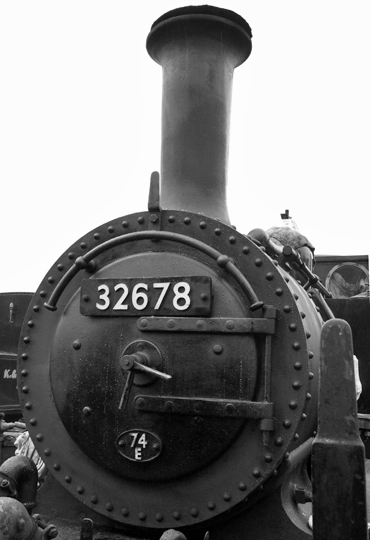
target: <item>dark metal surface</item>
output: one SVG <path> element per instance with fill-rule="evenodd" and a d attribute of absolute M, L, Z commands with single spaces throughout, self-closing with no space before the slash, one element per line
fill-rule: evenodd
<path fill-rule="evenodd" d="M 24 411 L 34 440 L 48 467 L 64 486 L 98 513 L 135 527 L 165 528 L 200 524 L 233 509 L 271 475 L 286 453 L 312 434 L 315 424 L 315 377 L 316 367 L 321 320 L 314 305 L 301 288 L 291 280 L 254 244 L 232 229 L 205 217 L 181 212 L 162 212 L 162 226 L 167 231 L 158 242 L 152 242 L 149 235 L 159 232 L 148 230 L 151 214 L 143 213 L 116 220 L 91 232 L 69 249 L 51 269 L 36 294 L 24 326 L 20 356 L 21 373 L 19 381 Z M 237 275 L 244 275 L 263 303 L 276 309 L 276 332 L 267 346 L 265 334 L 204 333 L 200 340 L 198 332 L 143 332 L 137 327 L 138 317 L 86 317 L 80 314 L 80 287 L 87 271 L 79 271 L 60 295 L 57 312 L 49 312 L 42 305 L 60 279 L 87 250 L 94 252 L 96 267 L 94 278 L 126 277 L 134 274 L 154 277 L 168 275 L 208 275 L 212 280 L 214 295 L 211 318 L 233 320 L 248 318 L 267 319 L 263 326 L 270 327 L 269 308 L 264 318 L 251 313 L 249 299 Z M 274 404 L 275 425 L 260 425 L 260 421 L 221 417 L 184 416 L 155 413 L 141 413 L 133 406 L 137 395 L 184 396 L 224 400 L 269 401 Z M 156 382 L 146 387 L 132 386 L 127 410 L 123 415 L 118 408 L 125 382 L 118 362 L 126 345 L 145 336 L 158 347 L 163 357 L 163 371 L 172 375 L 171 382 Z M 120 457 L 116 444 L 118 434 L 135 429 L 144 429 L 156 434 L 164 444 L 159 458 L 140 464 Z M 215 253 L 226 253 L 238 272 L 230 274 L 227 267 L 218 265 Z M 141 240 L 137 242 L 122 242 L 122 231 Z"/>
<path fill-rule="evenodd" d="M 238 318 L 206 318 L 208 319 L 178 317 L 174 318 L 164 317 L 152 317 L 150 318 L 140 318 L 137 323 L 139 329 L 144 332 L 186 332 L 209 333 L 226 333 L 231 334 L 236 333 L 245 334 L 249 333 L 264 334 L 275 334 L 275 324 L 274 319 L 254 318 L 246 318 L 242 319 Z"/>
<path fill-rule="evenodd" d="M 313 444 L 312 460 L 313 480 L 313 528 L 315 540 L 368 540 L 367 525 L 365 460 L 364 446 L 359 435 L 357 413 L 351 330 L 347 322 L 338 318 L 326 322 L 322 330 L 321 347 L 320 380 L 318 431 Z"/>
<path fill-rule="evenodd" d="M 25 314 L 34 293 L 1 293 L 0 296 L 0 411 L 6 412 L 6 420 L 16 420 L 20 418 L 21 414 L 17 389 L 16 385 L 17 375 L 17 352 L 19 337 Z"/>
<path fill-rule="evenodd" d="M 161 205 L 163 209 L 184 210 L 199 212 L 229 224 L 226 200 L 227 169 L 232 82 L 234 69 L 248 58 L 251 51 L 251 31 L 245 20 L 231 12 L 210 6 L 195 6 L 170 12 L 154 23 L 147 41 L 147 48 L 150 55 L 163 69 L 162 143 L 161 160 Z"/>

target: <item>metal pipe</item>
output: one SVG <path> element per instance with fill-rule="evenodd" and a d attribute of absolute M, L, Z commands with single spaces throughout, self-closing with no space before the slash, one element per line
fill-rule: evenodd
<path fill-rule="evenodd" d="M 204 214 L 229 224 L 226 196 L 227 172 L 232 85 L 234 69 L 247 59 L 251 51 L 251 29 L 244 19 L 232 11 L 208 6 L 191 6 L 170 11 L 155 22 L 147 39 L 147 49 L 149 54 L 163 69 L 162 123 L 161 178 L 161 205 L 163 209 L 183 210 Z"/>

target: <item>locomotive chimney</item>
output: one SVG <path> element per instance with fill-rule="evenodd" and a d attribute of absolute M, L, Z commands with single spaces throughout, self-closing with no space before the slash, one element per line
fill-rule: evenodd
<path fill-rule="evenodd" d="M 244 19 L 232 11 L 209 6 L 191 6 L 173 10 L 160 17 L 153 25 L 147 40 L 147 49 L 150 55 L 163 69 L 161 176 L 161 208 L 166 209 L 183 210 L 204 214 L 229 224 L 226 196 L 230 114 L 233 70 L 247 59 L 251 51 L 251 29 Z"/>

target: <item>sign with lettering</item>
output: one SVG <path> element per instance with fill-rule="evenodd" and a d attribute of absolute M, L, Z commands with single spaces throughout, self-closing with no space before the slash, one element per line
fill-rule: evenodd
<path fill-rule="evenodd" d="M 153 433 L 146 430 L 138 429 L 133 429 L 125 432 L 120 435 L 117 440 L 117 447 L 121 455 L 130 460 L 130 461 L 141 462 L 145 462 L 150 461 L 158 457 L 162 449 L 162 443 L 158 436 Z"/>

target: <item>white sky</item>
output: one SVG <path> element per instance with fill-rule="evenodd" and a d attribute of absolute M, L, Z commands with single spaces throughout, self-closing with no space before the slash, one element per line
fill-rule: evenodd
<path fill-rule="evenodd" d="M 161 68 L 147 55 L 145 43 L 151 24 L 166 11 L 186 5 L 186 1 L 143 0 L 139 2 L 82 0 L 0 1 L 0 162 L 1 202 L 0 212 L 1 242 L 0 291 L 34 291 L 52 264 L 71 244 L 90 230 L 114 218 L 146 209 L 150 174 L 160 166 Z M 253 49 L 250 58 L 235 71 L 230 149 L 228 195 L 230 220 L 244 234 L 257 227 L 266 228 L 279 223 L 280 213 L 288 208 L 301 229 L 321 254 L 369 254 L 368 214 L 370 97 L 370 5 L 369 1 L 299 0 L 215 0 L 210 4 L 234 10 L 247 20 L 253 31 Z"/>

